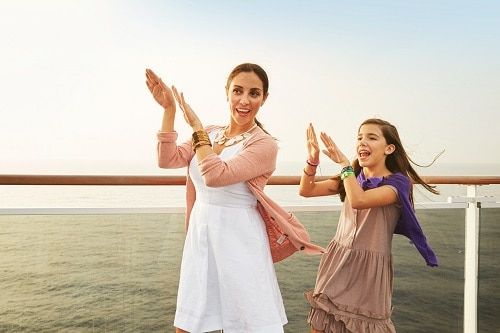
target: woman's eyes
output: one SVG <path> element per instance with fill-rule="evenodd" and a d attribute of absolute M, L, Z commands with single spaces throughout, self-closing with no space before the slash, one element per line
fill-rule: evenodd
<path fill-rule="evenodd" d="M 254 98 L 257 98 L 261 96 L 259 95 L 261 95 L 259 91 L 250 91 L 249 95 Z M 234 90 L 233 88 L 233 93 L 238 95 L 243 93 L 244 92 L 240 89 L 236 88 Z"/>

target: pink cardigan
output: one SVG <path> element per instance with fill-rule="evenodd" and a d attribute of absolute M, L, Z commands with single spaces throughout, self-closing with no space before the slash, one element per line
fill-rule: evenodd
<path fill-rule="evenodd" d="M 293 245 L 298 250 L 302 250 L 309 254 L 321 254 L 325 252 L 323 248 L 311 243 L 307 231 L 294 215 L 286 211 L 263 192 L 265 186 L 275 169 L 276 159 L 278 147 L 275 140 L 258 126 L 254 131 L 252 136 L 243 143 L 243 149 L 237 156 L 226 161 L 221 160 L 217 154 L 213 153 L 206 157 L 200 164 L 200 170 L 206 185 L 210 187 L 219 187 L 246 181 L 249 188 L 267 214 L 278 226 L 281 232 Z M 188 166 L 194 155 L 191 139 L 179 145 L 176 144 L 177 132 L 158 132 L 158 163 L 160 168 L 179 168 Z M 187 231 L 190 214 L 196 198 L 196 191 L 188 173 L 186 184 L 186 197 L 187 205 L 185 222 Z M 280 246 L 282 239 L 280 239 L 278 244 L 269 243 L 271 248 Z M 209 125 L 208 132 L 219 127 Z M 271 243 L 277 240 L 270 240 Z"/>

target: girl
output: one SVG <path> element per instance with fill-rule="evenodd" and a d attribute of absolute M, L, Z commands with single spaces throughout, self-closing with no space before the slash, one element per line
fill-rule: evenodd
<path fill-rule="evenodd" d="M 229 121 L 227 125 L 204 127 L 198 117 L 175 88 L 170 89 L 152 70 L 146 70 L 146 83 L 154 98 L 164 110 L 162 127 L 158 135 L 158 161 L 161 168 L 174 168 L 187 167 L 188 174 L 186 186 L 187 194 L 186 226 L 187 230 L 182 259 L 176 311 L 174 323 L 178 332 L 198 333 L 222 329 L 226 333 L 281 333 L 287 320 L 273 264 L 299 249 L 303 249 L 310 253 L 320 253 L 322 248 L 309 243 L 309 237 L 302 225 L 263 193 L 263 188 L 275 169 L 277 150 L 276 142 L 262 127 L 255 117 L 267 99 L 269 82 L 265 71 L 257 64 L 245 63 L 234 68 L 227 79 L 226 92 L 229 108 Z M 192 139 L 178 145 L 174 122 L 177 100 L 186 122 L 193 130 Z M 263 222 L 262 216 L 273 223 L 274 238 L 268 237 L 270 225 Z"/>
<path fill-rule="evenodd" d="M 437 191 L 422 180 L 410 164 L 411 160 L 405 151 L 396 128 L 386 121 L 379 119 L 368 119 L 360 125 L 357 138 L 357 157 L 352 164 L 326 133 L 321 133 L 321 139 L 326 148 L 323 152 L 342 168 L 339 176 L 323 181 L 314 182 L 314 177 L 319 161 L 319 147 L 314 129 L 311 124 L 307 131 L 308 160 L 300 183 L 300 195 L 308 197 L 339 194 L 343 203 L 342 209 L 336 233 L 320 262 L 314 290 L 306 292 L 306 298 L 311 306 L 308 321 L 314 333 L 358 333 L 396 333 L 391 317 L 392 306 L 393 270 L 391 247 L 393 233 L 403 234 L 413 242 L 429 266 L 437 266 L 437 260 L 423 233 L 413 210 L 412 180 L 436 195 Z"/>

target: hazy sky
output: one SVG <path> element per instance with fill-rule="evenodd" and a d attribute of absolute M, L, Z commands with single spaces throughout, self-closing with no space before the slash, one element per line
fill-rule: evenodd
<path fill-rule="evenodd" d="M 162 110 L 153 100 L 145 85 L 144 69 L 151 67 L 169 84 L 174 84 L 182 90 L 204 124 L 227 124 L 229 117 L 224 88 L 226 77 L 234 66 L 243 62 L 255 62 L 264 67 L 270 78 L 270 97 L 260 112 L 260 119 L 280 143 L 279 161 L 305 160 L 305 130 L 309 122 L 332 135 L 344 152 L 353 155 L 357 127 L 366 117 L 382 117 L 396 125 L 408 151 L 417 162 L 425 163 L 444 148 L 440 163 L 497 163 L 500 138 L 500 1 L 420 1 L 296 1 L 178 1 L 0 0 L 0 173 L 35 172 L 47 164 L 53 174 L 69 165 L 77 165 L 76 171 L 103 173 L 111 167 L 138 164 L 156 169 L 156 133 L 160 126 Z M 181 138 L 187 138 L 191 133 L 179 113 L 176 126 Z"/>

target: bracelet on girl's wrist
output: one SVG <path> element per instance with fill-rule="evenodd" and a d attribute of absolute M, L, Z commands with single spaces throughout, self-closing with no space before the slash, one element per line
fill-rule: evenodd
<path fill-rule="evenodd" d="M 316 167 L 320 164 L 319 163 L 315 163 L 311 162 L 308 158 L 306 161 L 306 162 L 309 166 Z"/>
<path fill-rule="evenodd" d="M 342 168 L 340 173 L 342 173 L 348 171 L 354 172 L 354 170 L 352 166 L 350 165 L 348 165 Z"/>
<path fill-rule="evenodd" d="M 350 165 L 349 165 L 341 169 L 340 177 L 342 181 L 346 178 L 350 176 L 356 175 L 355 174 L 353 167 Z"/>

